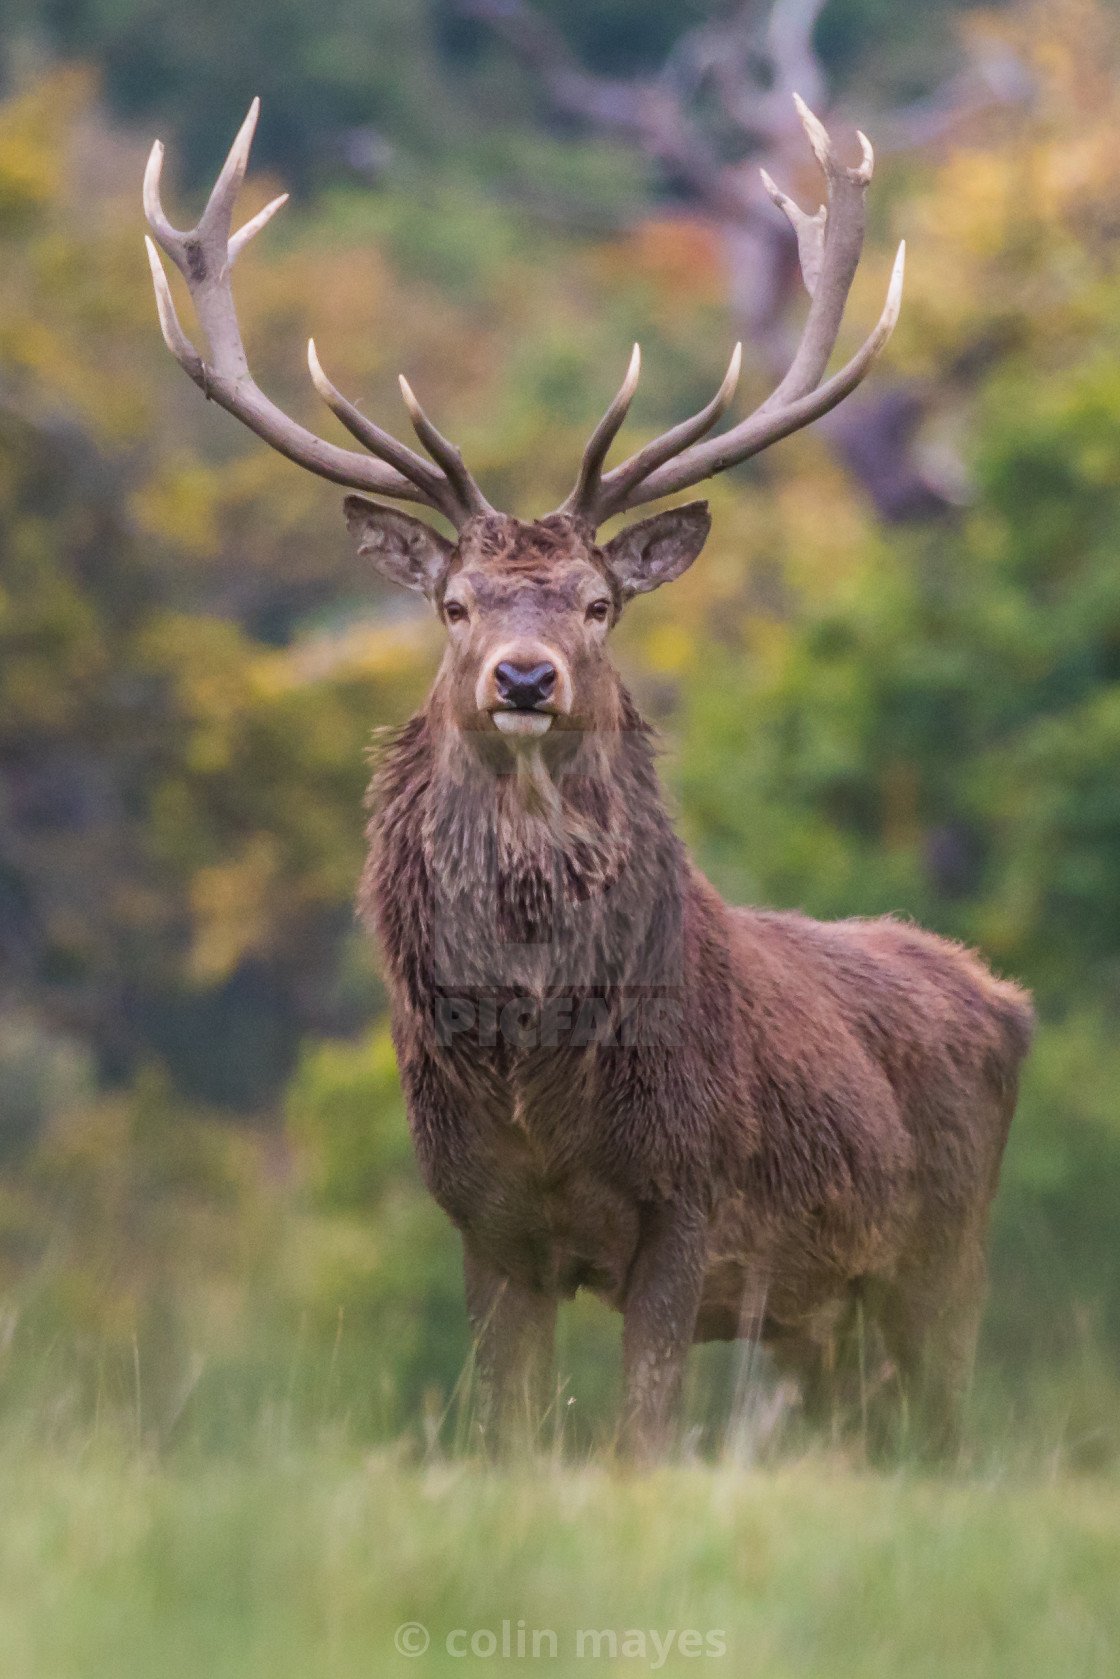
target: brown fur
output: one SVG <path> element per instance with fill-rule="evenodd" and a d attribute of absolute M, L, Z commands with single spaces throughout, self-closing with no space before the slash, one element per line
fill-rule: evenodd
<path fill-rule="evenodd" d="M 376 773 L 361 908 L 382 942 L 393 1002 L 393 1030 L 417 1156 L 427 1186 L 463 1234 L 468 1301 L 496 1428 L 545 1391 L 556 1300 L 588 1286 L 624 1314 L 625 1444 L 643 1454 L 662 1448 L 671 1426 L 690 1342 L 760 1332 L 782 1366 L 798 1373 L 809 1406 L 829 1405 L 838 1346 L 857 1309 L 879 1331 L 903 1392 L 921 1413 L 933 1445 L 948 1445 L 971 1362 L 983 1292 L 985 1227 L 1033 1021 L 1028 998 L 964 948 L 892 919 L 820 924 L 799 914 L 728 907 L 690 861 L 663 807 L 648 732 L 582 614 L 588 594 L 609 586 L 614 619 L 624 596 L 647 586 L 567 520 L 529 527 L 494 515 L 469 528 L 429 592 L 470 600 L 426 709 L 399 732 Z M 471 699 L 496 636 L 545 645 L 570 675 L 572 706 L 531 750 L 508 744 Z"/>

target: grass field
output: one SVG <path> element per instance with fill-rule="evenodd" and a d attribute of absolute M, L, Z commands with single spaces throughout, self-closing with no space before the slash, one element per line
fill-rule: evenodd
<path fill-rule="evenodd" d="M 419 1464 L 392 1450 L 366 1454 L 328 1439 L 292 1452 L 272 1442 L 235 1458 L 184 1453 L 168 1460 L 124 1443 L 0 1448 L 0 1674 L 17 1679 L 360 1679 L 524 1672 L 755 1676 L 760 1679 L 1113 1679 L 1120 1668 L 1120 1488 L 1114 1478 L 1039 1474 L 1028 1480 L 993 1473 L 956 1480 L 857 1471 L 824 1454 L 765 1469 L 688 1466 L 630 1479 L 605 1466 L 562 1467 L 553 1462 L 497 1474 L 467 1460 Z"/>

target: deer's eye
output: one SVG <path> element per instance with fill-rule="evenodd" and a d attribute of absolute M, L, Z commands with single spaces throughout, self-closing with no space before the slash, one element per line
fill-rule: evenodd
<path fill-rule="evenodd" d="M 456 624 L 466 621 L 469 615 L 467 608 L 463 603 L 457 600 L 447 600 L 444 605 L 444 614 L 446 621 L 450 624 Z"/>
<path fill-rule="evenodd" d="M 611 603 L 606 599 L 597 599 L 589 604 L 586 611 L 586 617 L 588 621 L 597 622 L 605 622 L 609 616 Z"/>

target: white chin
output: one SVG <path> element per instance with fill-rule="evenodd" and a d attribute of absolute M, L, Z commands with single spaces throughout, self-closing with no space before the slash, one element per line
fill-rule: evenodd
<path fill-rule="evenodd" d="M 494 711 L 492 715 L 495 726 L 502 734 L 532 737 L 539 737 L 548 732 L 553 720 L 552 715 L 548 713 L 525 711 Z"/>

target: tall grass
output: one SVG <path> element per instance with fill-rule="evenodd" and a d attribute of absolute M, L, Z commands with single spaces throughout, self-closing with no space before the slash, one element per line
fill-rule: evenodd
<path fill-rule="evenodd" d="M 972 1404 L 967 1455 L 954 1474 L 930 1475 L 905 1458 L 886 1471 L 868 1467 L 858 1417 L 834 1446 L 809 1435 L 740 1352 L 710 1352 L 694 1361 L 685 1444 L 675 1464 L 649 1476 L 626 1475 L 609 1458 L 602 1431 L 577 1423 L 578 1395 L 562 1380 L 534 1459 L 494 1471 L 475 1456 L 471 1367 L 392 1441 L 369 1436 L 339 1346 L 316 1353 L 297 1342 L 246 1387 L 241 1373 L 197 1372 L 172 1417 L 146 1414 L 144 1348 L 103 1363 L 92 1404 L 74 1347 L 47 1346 L 4 1391 L 0 1420 L 0 1673 L 24 1679 L 343 1679 L 518 1672 L 757 1676 L 761 1679 L 1025 1679 L 1113 1679 L 1120 1649 L 1120 1476 L 1093 1426 L 1115 1401 L 1115 1384 L 1103 1363 L 1017 1393 L 987 1375 Z"/>
<path fill-rule="evenodd" d="M 106 1438 L 80 1452 L 3 1450 L 4 1513 L 0 1523 L 0 1671 L 28 1679 L 199 1679 L 329 1679 L 519 1671 L 758 1675 L 762 1679 L 992 1679 L 1038 1673 L 1069 1679 L 1113 1679 L 1120 1642 L 1120 1495 L 1114 1481 L 1052 1475 L 1033 1484 L 989 1475 L 962 1481 L 861 1473 L 834 1456 L 812 1455 L 763 1471 L 700 1463 L 628 1479 L 598 1461 L 574 1467 L 552 1459 L 499 1474 L 468 1459 L 415 1462 L 393 1449 L 363 1454 L 329 1435 L 287 1450 L 265 1431 L 240 1460 L 180 1453 L 167 1458 Z M 398 1628 L 423 1628 L 401 1636 L 429 1644 L 422 1655 L 397 1653 Z"/>

